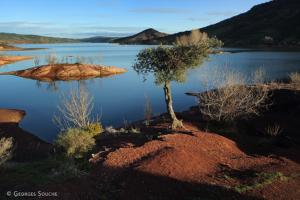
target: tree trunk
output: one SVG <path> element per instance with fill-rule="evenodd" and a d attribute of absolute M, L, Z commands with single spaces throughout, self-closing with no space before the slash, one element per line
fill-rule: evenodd
<path fill-rule="evenodd" d="M 173 108 L 173 104 L 171 92 L 170 82 L 165 82 L 164 88 L 165 100 L 166 101 L 167 111 L 169 115 L 172 122 L 172 129 L 175 129 L 179 127 L 183 127 L 183 125 L 181 121 L 177 119 Z"/>

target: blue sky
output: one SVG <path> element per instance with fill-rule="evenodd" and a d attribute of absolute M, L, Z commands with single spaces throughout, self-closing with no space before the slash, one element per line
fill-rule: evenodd
<path fill-rule="evenodd" d="M 129 35 L 143 30 L 147 28 L 154 28 L 162 32 L 171 33 L 203 27 L 247 11 L 255 5 L 269 1 L 270 0 L 0 0 L 0 32 L 5 32 L 25 34 L 33 34 L 63 37 L 80 38 L 103 35 L 104 36 L 120 36 Z"/>

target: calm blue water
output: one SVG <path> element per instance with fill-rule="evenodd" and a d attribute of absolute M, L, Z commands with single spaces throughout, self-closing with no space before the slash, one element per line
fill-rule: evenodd
<path fill-rule="evenodd" d="M 47 50 L 6 52 L 6 54 L 17 55 L 41 56 L 41 64 L 43 64 L 43 56 L 54 52 L 58 57 L 66 55 L 92 57 L 95 63 L 101 63 L 107 65 L 111 65 L 128 69 L 127 73 L 107 78 L 100 78 L 78 82 L 79 81 L 63 82 L 55 82 L 55 85 L 22 78 L 13 76 L 0 76 L 0 107 L 22 109 L 26 111 L 27 115 L 21 124 L 21 127 L 35 134 L 43 139 L 51 142 L 58 133 L 57 127 L 53 124 L 52 120 L 63 93 L 67 93 L 72 89 L 83 83 L 94 98 L 95 108 L 94 114 L 100 114 L 102 123 L 106 126 L 112 125 L 117 126 L 122 125 L 125 120 L 129 122 L 142 119 L 144 114 L 145 95 L 150 99 L 154 113 L 159 114 L 165 111 L 165 107 L 162 88 L 154 84 L 153 77 L 148 77 L 147 81 L 143 83 L 143 78 L 135 73 L 131 67 L 134 62 L 136 54 L 142 49 L 150 46 L 137 45 L 131 46 L 123 46 L 112 44 L 99 44 L 81 43 L 79 44 L 36 44 L 32 45 L 28 44 L 18 46 L 27 47 L 49 48 Z M 290 72 L 296 71 L 300 71 L 300 52 L 241 52 L 239 53 L 226 53 L 218 55 L 211 55 L 209 59 L 203 64 L 199 68 L 189 71 L 187 81 L 183 84 L 173 83 L 172 85 L 175 111 L 181 111 L 187 109 L 191 106 L 196 104 L 195 98 L 184 95 L 184 93 L 190 91 L 201 91 L 204 89 L 203 80 L 208 79 L 216 69 L 229 68 L 243 73 L 246 75 L 250 74 L 257 69 L 262 67 L 266 70 L 267 79 L 285 78 Z M 34 66 L 32 59 L 0 67 L 0 72 L 24 69 Z"/>

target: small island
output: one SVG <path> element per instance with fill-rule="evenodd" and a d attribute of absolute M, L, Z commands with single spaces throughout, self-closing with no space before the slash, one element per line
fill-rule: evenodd
<path fill-rule="evenodd" d="M 0 66 L 2 65 L 9 64 L 20 61 L 32 59 L 32 57 L 28 56 L 16 56 L 0 55 Z"/>
<path fill-rule="evenodd" d="M 52 64 L 44 65 L 23 70 L 8 72 L 0 73 L 0 75 L 13 75 L 25 78 L 48 82 L 55 81 L 81 80 L 86 79 L 101 77 L 105 77 L 123 73 L 127 72 L 127 69 L 110 66 L 105 66 L 89 64 L 79 64 L 81 63 L 70 64 L 64 63 L 66 64 Z"/>

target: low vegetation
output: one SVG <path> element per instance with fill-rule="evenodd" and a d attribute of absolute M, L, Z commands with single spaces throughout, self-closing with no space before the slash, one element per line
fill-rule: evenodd
<path fill-rule="evenodd" d="M 263 172 L 261 173 L 257 173 L 255 179 L 256 177 L 256 181 L 252 184 L 244 185 L 243 184 L 236 186 L 233 188 L 236 192 L 240 193 L 244 193 L 248 191 L 260 188 L 273 183 L 274 182 L 278 180 L 285 180 L 288 178 L 285 176 L 280 172 L 273 172 L 269 173 Z"/>
<path fill-rule="evenodd" d="M 84 154 L 91 150 L 95 144 L 95 140 L 90 132 L 84 130 L 79 128 L 70 128 L 65 131 L 61 132 L 58 136 L 55 142 L 55 143 L 58 147 L 62 147 L 66 153 L 67 157 L 81 158 L 85 155 Z"/>
<path fill-rule="evenodd" d="M 273 125 L 268 125 L 265 129 L 264 131 L 265 135 L 275 137 L 281 135 L 282 131 L 283 131 L 280 125 L 278 124 L 271 124 Z"/>
<path fill-rule="evenodd" d="M 33 59 L 34 65 L 36 67 L 40 65 L 40 57 L 39 56 L 35 56 Z"/>
<path fill-rule="evenodd" d="M 298 89 L 300 89 L 300 73 L 296 72 L 292 73 L 289 75 L 289 76 L 292 84 Z"/>
<path fill-rule="evenodd" d="M 250 81 L 245 78 L 242 74 L 235 72 L 231 72 L 230 71 L 220 74 L 216 77 L 213 77 L 213 82 L 212 84 L 213 90 L 209 90 L 198 95 L 198 100 L 201 113 L 209 119 L 219 121 L 231 121 L 243 117 L 247 117 L 251 115 L 259 115 L 261 109 L 267 107 L 267 101 L 269 96 L 269 92 L 263 85 L 258 83 L 261 79 L 260 77 L 263 73 L 259 71 L 255 72 L 253 76 Z M 247 86 L 247 82 L 254 82 L 257 84 L 254 86 Z"/>
<path fill-rule="evenodd" d="M 50 53 L 52 54 L 47 54 L 45 57 L 45 63 L 49 65 L 62 64 L 93 64 L 96 62 L 100 62 L 102 61 L 102 57 L 101 55 L 92 57 L 87 57 L 78 55 L 76 56 L 68 55 L 60 57 L 59 57 L 54 53 Z M 40 62 L 40 58 L 39 57 L 35 57 L 34 62 L 35 66 L 38 66 Z"/>
<path fill-rule="evenodd" d="M 51 183 L 60 183 L 69 179 L 74 178 L 78 178 L 87 175 L 89 168 L 86 167 L 78 162 L 63 156 L 52 156 L 52 157 L 39 161 L 30 162 L 22 163 L 12 163 L 5 165 L 2 169 L 4 173 L 1 174 L 1 180 L 6 182 L 6 184 L 11 185 L 16 185 L 26 187 L 26 186 L 32 188 L 36 186 L 39 186 Z"/>
<path fill-rule="evenodd" d="M 150 125 L 151 119 L 153 116 L 153 112 L 151 104 L 149 97 L 146 96 L 145 99 L 144 114 L 145 121 L 145 125 L 148 126 Z"/>
<path fill-rule="evenodd" d="M 57 115 L 53 118 L 57 125 L 61 128 L 61 132 L 58 137 L 55 143 L 58 147 L 61 147 L 68 157 L 76 158 L 80 158 L 84 156 L 88 152 L 92 149 L 95 144 L 95 137 L 104 131 L 103 130 L 102 125 L 98 122 L 100 120 L 94 120 L 91 116 L 93 108 L 93 100 L 88 93 L 82 86 L 79 90 L 72 90 L 68 98 L 63 97 L 62 103 L 58 108 L 60 112 L 60 115 Z"/>
<path fill-rule="evenodd" d="M 45 56 L 45 61 L 49 64 L 47 65 L 52 65 L 57 64 L 58 59 L 57 58 L 56 54 L 52 53 L 50 54 L 49 54 Z"/>
<path fill-rule="evenodd" d="M 11 158 L 12 154 L 13 143 L 13 139 L 11 138 L 1 138 L 0 141 L 0 166 L 9 159 Z"/>

